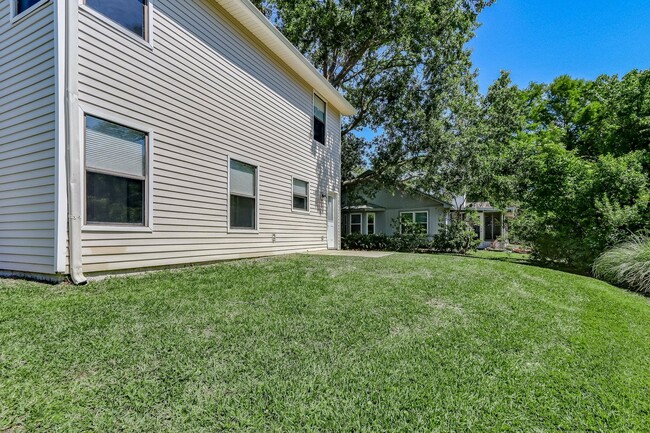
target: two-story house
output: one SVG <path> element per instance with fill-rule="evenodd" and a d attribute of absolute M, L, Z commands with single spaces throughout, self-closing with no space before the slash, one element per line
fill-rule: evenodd
<path fill-rule="evenodd" d="M 248 0 L 0 0 L 0 273 L 56 279 L 68 275 L 78 284 L 90 275 L 340 247 L 340 117 L 353 114 L 354 109 Z"/>

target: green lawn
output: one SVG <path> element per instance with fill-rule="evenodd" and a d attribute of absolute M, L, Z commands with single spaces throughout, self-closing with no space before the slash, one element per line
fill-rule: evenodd
<path fill-rule="evenodd" d="M 0 280 L 0 431 L 177 431 L 442 432 L 519 431 L 523 432 L 650 431 L 650 300 L 586 277 L 499 260 L 502 256 L 492 254 L 469 257 L 399 254 L 379 259 L 298 255 L 107 280 L 80 287 Z"/>

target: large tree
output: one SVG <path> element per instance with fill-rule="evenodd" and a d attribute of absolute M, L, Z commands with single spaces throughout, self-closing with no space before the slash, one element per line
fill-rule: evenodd
<path fill-rule="evenodd" d="M 520 239 L 532 243 L 538 258 L 552 260 L 587 269 L 597 255 L 609 246 L 626 239 L 632 234 L 650 230 L 650 71 L 634 70 L 622 77 L 604 75 L 594 80 L 585 80 L 562 76 L 547 84 L 533 84 L 522 90 L 513 85 L 505 74 L 491 87 L 484 101 L 481 140 L 485 143 L 483 156 L 487 163 L 481 181 L 490 199 L 499 203 L 518 202 L 521 214 L 514 231 Z"/>
<path fill-rule="evenodd" d="M 334 87 L 342 91 L 359 112 L 343 123 L 343 177 L 347 184 L 375 181 L 391 184 L 392 180 L 410 178 L 423 186 L 449 178 L 440 176 L 462 160 L 462 145 L 470 138 L 468 117 L 475 114 L 477 91 L 466 44 L 474 35 L 478 14 L 494 0 L 254 0 L 255 4 L 322 73 Z M 377 131 L 377 136 L 371 143 L 351 133 L 365 128 Z M 364 162 L 375 169 L 373 175 L 360 178 L 355 176 Z"/>

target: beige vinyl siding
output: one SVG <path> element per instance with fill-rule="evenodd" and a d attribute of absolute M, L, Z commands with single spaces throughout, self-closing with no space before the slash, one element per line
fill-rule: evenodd
<path fill-rule="evenodd" d="M 52 2 L 47 3 L 21 20 L 11 23 L 11 0 L 0 0 L 0 271 L 52 274 L 54 269 L 55 149 L 54 15 Z"/>
<path fill-rule="evenodd" d="M 187 1 L 157 0 L 155 4 L 153 39 L 153 50 L 118 30 L 105 20 L 81 7 L 79 63 L 80 99 L 83 108 L 95 109 L 151 127 L 155 131 L 153 202 L 154 229 L 152 233 L 84 231 L 82 246 L 85 273 L 211 261 L 327 248 L 325 200 L 320 199 L 321 192 L 338 191 L 340 172 L 340 115 L 329 108 L 327 123 L 327 146 L 312 141 L 312 90 L 233 22 L 211 1 Z M 228 230 L 228 156 L 258 165 L 259 187 L 258 197 L 259 227 L 257 233 L 235 233 Z M 292 176 L 308 181 L 310 185 L 310 212 L 293 212 Z"/>

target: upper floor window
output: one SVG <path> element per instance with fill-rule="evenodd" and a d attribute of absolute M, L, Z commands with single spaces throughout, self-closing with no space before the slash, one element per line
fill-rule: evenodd
<path fill-rule="evenodd" d="M 300 210 L 309 211 L 309 183 L 298 179 L 293 179 L 293 210 Z"/>
<path fill-rule="evenodd" d="M 256 229 L 256 215 L 257 175 L 257 167 L 238 161 L 231 159 L 230 162 L 229 186 L 230 202 L 230 228 L 239 229 Z"/>
<path fill-rule="evenodd" d="M 24 12 L 31 8 L 41 1 L 42 0 L 15 0 L 15 11 L 14 15 L 19 15 Z"/>
<path fill-rule="evenodd" d="M 143 226 L 145 222 L 145 188 L 148 133 L 143 132 L 87 115 L 85 119 L 85 160 L 86 182 L 86 224 L 133 225 Z"/>
<path fill-rule="evenodd" d="M 142 38 L 147 40 L 147 26 L 148 0 L 84 0 L 87 6 L 103 15 Z"/>
<path fill-rule="evenodd" d="M 314 140 L 315 140 L 322 144 L 325 144 L 325 135 L 326 113 L 326 103 L 321 98 L 314 94 L 314 107 L 313 111 L 314 123 Z"/>

